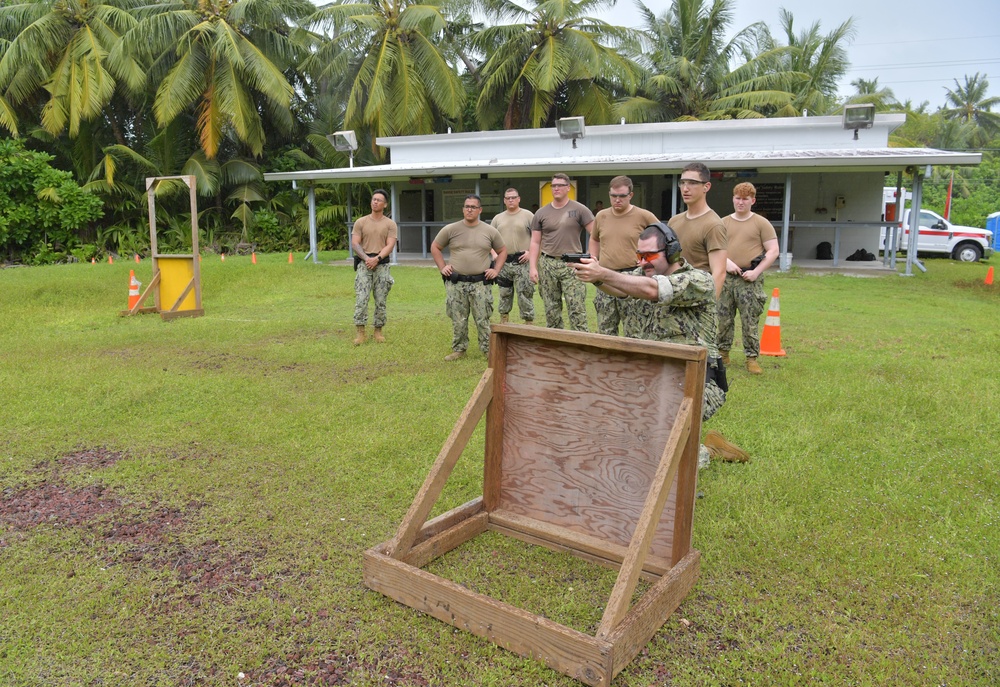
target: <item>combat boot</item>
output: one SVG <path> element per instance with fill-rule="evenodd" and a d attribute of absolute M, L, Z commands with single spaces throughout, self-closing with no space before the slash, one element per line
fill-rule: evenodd
<path fill-rule="evenodd" d="M 756 358 L 751 357 L 746 359 L 746 368 L 749 373 L 753 375 L 758 375 L 762 374 L 762 369 L 758 363 Z"/>
<path fill-rule="evenodd" d="M 501 324 L 505 324 L 509 322 L 509 315 L 507 314 L 501 314 L 500 318 L 500 322 Z"/>
<path fill-rule="evenodd" d="M 466 351 L 455 351 L 448 355 L 443 359 L 446 361 L 453 361 L 458 360 L 466 356 Z"/>
<path fill-rule="evenodd" d="M 359 345 L 365 343 L 366 339 L 365 325 L 356 325 L 357 335 L 354 341 L 354 345 Z"/>
<path fill-rule="evenodd" d="M 727 440 L 722 434 L 715 430 L 709 430 L 704 437 L 703 442 L 712 458 L 726 462 L 741 462 L 745 463 L 750 461 L 750 455 L 741 448 Z"/>
<path fill-rule="evenodd" d="M 382 333 L 381 327 L 375 327 L 373 334 L 373 338 L 376 343 L 384 343 L 385 339 Z"/>
<path fill-rule="evenodd" d="M 730 364 L 730 350 L 724 350 L 720 349 L 719 353 L 722 361 L 724 365 L 728 367 Z"/>

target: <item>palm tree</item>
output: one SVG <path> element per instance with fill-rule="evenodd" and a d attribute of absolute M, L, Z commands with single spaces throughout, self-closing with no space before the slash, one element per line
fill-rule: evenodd
<path fill-rule="evenodd" d="M 769 37 L 763 24 L 757 23 L 740 30 L 728 42 L 725 37 L 732 22 L 734 0 L 715 0 L 708 6 L 704 0 L 674 0 L 669 9 L 659 16 L 639 2 L 645 30 L 650 44 L 642 60 L 651 75 L 643 89 L 645 95 L 624 101 L 620 108 L 629 120 L 648 121 L 763 117 L 784 112 L 792 100 L 790 88 L 801 76 L 793 71 L 773 68 L 784 54 L 784 49 L 767 43 Z"/>
<path fill-rule="evenodd" d="M 182 115 L 192 115 L 201 148 L 209 159 L 215 158 L 229 132 L 254 155 L 262 154 L 265 141 L 265 118 L 275 127 L 286 130 L 293 125 L 289 107 L 295 91 L 284 74 L 300 61 L 304 45 L 297 41 L 296 23 L 314 9 L 308 0 L 168 0 L 162 4 L 149 6 L 137 12 L 138 24 L 122 38 L 121 52 L 135 57 L 148 67 L 148 82 L 156 88 L 153 110 L 158 125 L 163 128 Z M 144 79 L 129 79 L 129 86 L 138 92 L 147 85 Z"/>
<path fill-rule="evenodd" d="M 527 10 L 508 0 L 497 0 L 488 7 L 491 21 L 513 19 L 514 23 L 489 26 L 476 34 L 474 44 L 487 58 L 481 70 L 482 80 L 476 111 L 480 125 L 486 128 L 531 128 L 554 124 L 555 119 L 564 115 L 582 115 L 591 123 L 610 123 L 616 119 L 615 99 L 634 92 L 640 81 L 641 69 L 627 55 L 637 53 L 638 35 L 634 30 L 612 25 L 590 16 L 592 12 L 613 6 L 616 0 L 540 0 Z"/>
<path fill-rule="evenodd" d="M 796 34 L 793 13 L 783 8 L 779 10 L 779 23 L 789 48 L 787 55 L 780 68 L 805 74 L 806 78 L 796 87 L 793 105 L 796 114 L 808 113 L 826 114 L 837 106 L 838 82 L 846 72 L 849 65 L 845 44 L 853 40 L 856 33 L 852 17 L 825 35 L 821 35 L 821 22 L 815 22 L 806 30 Z"/>
<path fill-rule="evenodd" d="M 441 117 L 454 118 L 461 114 L 466 95 L 464 85 L 438 43 L 447 25 L 447 18 L 441 7 L 432 0 L 372 0 L 368 2 L 337 2 L 320 9 L 309 18 L 311 27 L 333 31 L 332 40 L 306 63 L 316 79 L 335 82 L 346 72 L 353 75 L 348 87 L 344 128 L 370 130 L 372 142 L 376 136 L 433 133 Z"/>
<path fill-rule="evenodd" d="M 879 87 L 878 76 L 870 81 L 860 77 L 850 83 L 855 89 L 855 93 L 847 98 L 846 103 L 851 104 L 869 103 L 875 106 L 876 111 L 885 112 L 900 108 L 900 106 L 891 88 L 885 87 Z"/>
<path fill-rule="evenodd" d="M 1000 97 L 987 97 L 989 83 L 985 75 L 981 75 L 977 72 L 973 77 L 964 76 L 964 83 L 960 84 L 955 78 L 955 89 L 946 89 L 946 107 L 941 110 L 946 119 L 957 120 L 965 124 L 972 124 L 984 134 L 981 138 L 987 138 L 1000 132 L 1000 113 L 991 112 L 993 107 L 1000 105 Z"/>
<path fill-rule="evenodd" d="M 4 94 L 0 102 L 0 124 L 12 133 L 17 134 L 16 108 L 36 100 L 41 103 L 40 124 L 54 137 L 68 128 L 70 137 L 77 137 L 82 122 L 99 118 L 115 93 L 119 79 L 141 79 L 141 69 L 130 57 L 114 51 L 122 35 L 137 24 L 129 12 L 136 4 L 135 0 L 35 0 L 22 4 L 0 4 L 0 32 L 5 40 L 0 45 L 0 90 Z"/>

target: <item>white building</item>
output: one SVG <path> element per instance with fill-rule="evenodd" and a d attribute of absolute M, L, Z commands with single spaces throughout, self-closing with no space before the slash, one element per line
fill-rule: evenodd
<path fill-rule="evenodd" d="M 884 223 L 883 186 L 896 186 L 904 173 L 913 174 L 914 192 L 929 165 L 978 165 L 982 155 L 920 148 L 889 148 L 889 133 L 905 122 L 905 114 L 877 115 L 870 129 L 848 129 L 840 117 L 807 117 L 597 126 L 587 126 L 582 138 L 562 139 L 555 128 L 379 138 L 376 143 L 389 149 L 390 164 L 348 168 L 264 174 L 267 181 L 293 181 L 300 187 L 323 183 L 363 183 L 391 188 L 393 216 L 400 225 L 399 252 L 426 256 L 438 227 L 461 218 L 461 201 L 468 192 L 482 196 L 485 222 L 503 209 L 502 194 L 508 186 L 518 187 L 524 208 L 540 202 L 540 189 L 553 172 L 565 172 L 577 183 L 577 199 L 593 208 L 598 200 L 608 207 L 608 180 L 621 173 L 631 177 L 637 189 L 632 202 L 665 219 L 681 209 L 676 179 L 685 165 L 698 160 L 714 172 L 708 202 L 722 217 L 732 212 L 731 189 L 741 181 L 751 181 L 758 189 L 757 211 L 775 223 L 782 249 L 780 267 L 786 269 L 796 260 L 813 260 L 817 244 L 827 241 L 834 247 L 834 267 L 860 247 L 878 255 L 880 229 Z"/>

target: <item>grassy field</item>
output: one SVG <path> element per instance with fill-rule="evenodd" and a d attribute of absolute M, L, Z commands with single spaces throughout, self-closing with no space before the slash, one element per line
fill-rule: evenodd
<path fill-rule="evenodd" d="M 163 322 L 157 316 L 122 318 L 130 267 L 148 283 L 150 262 L 1 270 L 0 285 L 0 685 L 576 685 L 574 681 L 368 591 L 361 582 L 361 552 L 392 535 L 486 365 L 478 351 L 455 364 L 442 361 L 451 346 L 442 285 L 434 269 L 397 266 L 384 345 L 352 346 L 353 276 L 349 268 L 267 257 L 203 261 L 204 317 Z M 781 287 L 782 340 L 789 357 L 763 360 L 764 376 L 748 377 L 735 350 L 728 403 L 709 423 L 748 449 L 755 458 L 747 465 L 716 464 L 699 474 L 693 545 L 702 552 L 702 574 L 694 590 L 614 685 L 995 685 L 1000 683 L 1000 371 L 1000 285 L 983 286 L 987 266 L 928 260 L 928 274 L 866 278 L 788 274 L 769 276 L 767 287 Z M 457 581 L 591 634 L 598 625 L 615 573 L 486 535 L 431 564 Z M 481 427 L 435 512 L 463 503 L 481 490 Z"/>

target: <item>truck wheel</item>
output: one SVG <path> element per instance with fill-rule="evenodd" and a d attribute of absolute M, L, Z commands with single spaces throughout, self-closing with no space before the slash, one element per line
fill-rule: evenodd
<path fill-rule="evenodd" d="M 980 247 L 974 244 L 968 243 L 957 246 L 952 255 L 953 259 L 964 262 L 978 262 L 982 256 L 982 251 Z"/>

